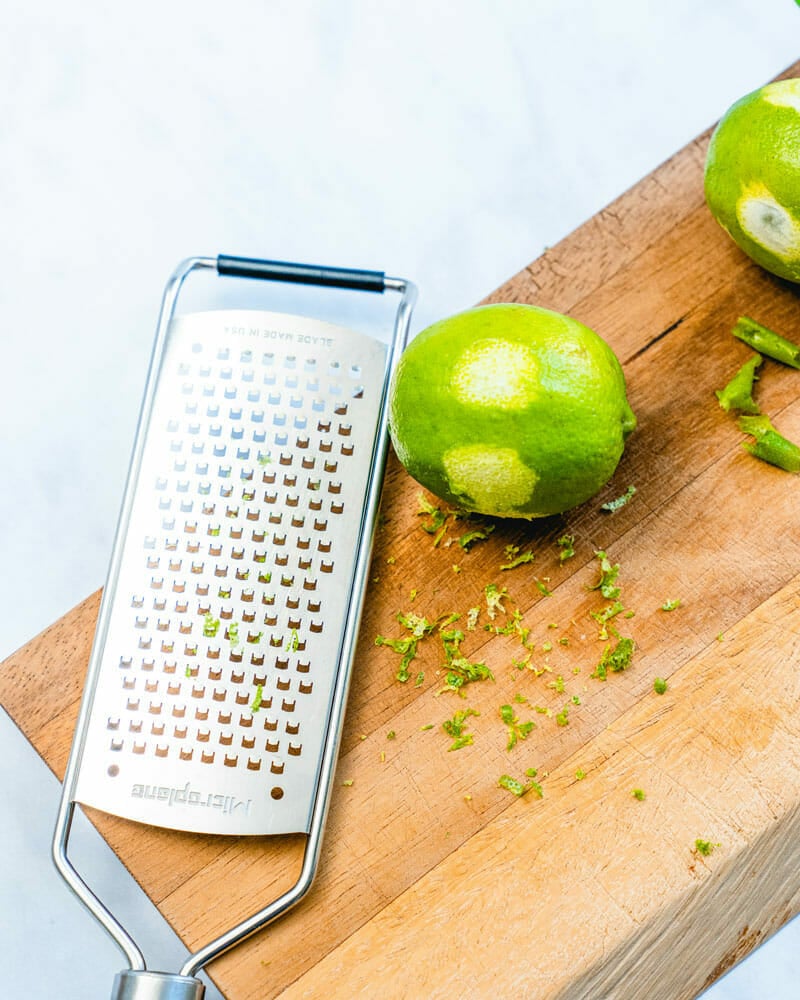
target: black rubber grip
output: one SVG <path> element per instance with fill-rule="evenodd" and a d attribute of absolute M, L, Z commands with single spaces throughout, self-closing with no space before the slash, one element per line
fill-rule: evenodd
<path fill-rule="evenodd" d="M 224 275 L 305 284 L 337 287 L 364 291 L 381 292 L 385 291 L 385 276 L 384 272 L 303 264 L 220 255 L 217 258 L 217 270 L 220 275 Z"/>

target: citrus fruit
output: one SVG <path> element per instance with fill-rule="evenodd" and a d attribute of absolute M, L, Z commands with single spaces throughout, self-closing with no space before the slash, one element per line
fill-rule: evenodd
<path fill-rule="evenodd" d="M 769 84 L 740 99 L 723 116 L 711 137 L 706 160 L 704 182 L 707 203 L 714 217 L 746 254 L 770 272 L 795 282 L 800 282 L 800 79 L 788 79 Z"/>
<path fill-rule="evenodd" d="M 636 420 L 627 400 L 624 377 L 614 352 L 596 333 L 577 321 L 548 309 L 518 304 L 498 304 L 474 308 L 438 322 L 421 332 L 405 350 L 392 382 L 389 411 L 391 440 L 397 455 L 412 477 L 440 498 L 463 510 L 496 516 L 534 518 L 558 513 L 580 504 L 600 490 L 614 472 Z"/>

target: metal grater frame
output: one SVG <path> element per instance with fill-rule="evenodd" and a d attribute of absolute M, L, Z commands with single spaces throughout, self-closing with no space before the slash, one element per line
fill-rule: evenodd
<path fill-rule="evenodd" d="M 376 272 L 220 256 L 188 258 L 177 267 L 165 289 L 135 443 L 53 839 L 53 857 L 58 871 L 125 953 L 130 968 L 117 977 L 111 1000 L 200 1000 L 204 988 L 195 975 L 203 966 L 292 907 L 310 889 L 317 867 L 355 647 L 388 443 L 387 398 L 390 380 L 405 344 L 416 291 L 412 283 Z M 295 887 L 190 957 L 178 975 L 147 972 L 143 954 L 128 933 L 86 884 L 68 857 L 69 833 L 76 803 L 137 821 L 193 832 L 256 835 L 298 832 L 307 834 L 303 865 Z M 401 296 L 390 344 L 317 319 L 258 310 L 229 309 L 174 315 L 183 282 L 194 270 L 214 270 L 218 275 L 336 287 L 369 292 L 397 291 Z"/>

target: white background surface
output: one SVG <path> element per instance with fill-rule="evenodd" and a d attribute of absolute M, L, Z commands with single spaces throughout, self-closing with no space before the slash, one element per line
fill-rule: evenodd
<path fill-rule="evenodd" d="M 422 293 L 412 329 L 473 304 L 719 118 L 731 102 L 779 72 L 799 56 L 800 12 L 792 0 L 672 0 L 433 2 L 178 2 L 143 0 L 134 5 L 6 0 L 0 42 L 0 307 L 4 358 L 0 369 L 2 554 L 0 659 L 102 585 L 124 481 L 162 285 L 175 263 L 187 254 L 220 252 L 382 269 L 415 279 Z M 71 899 L 51 868 L 47 850 L 57 802 L 57 782 L 0 712 L 0 778 L 6 804 L 0 818 L 0 996 L 30 1000 L 104 998 L 122 961 L 114 946 Z M 101 895 L 136 926 L 154 967 L 178 966 L 181 948 L 93 831 L 80 829 L 76 848 L 96 872 Z M 796 997 L 800 928 L 793 924 L 708 994 L 714 1000 Z M 51 693 L 58 691 L 58 664 L 53 665 Z"/>

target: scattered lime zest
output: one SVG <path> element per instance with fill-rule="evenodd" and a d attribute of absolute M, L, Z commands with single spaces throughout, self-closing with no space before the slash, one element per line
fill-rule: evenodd
<path fill-rule="evenodd" d="M 644 801 L 646 798 L 646 793 L 640 788 L 634 788 L 631 793 L 632 797 L 639 801 Z"/>
<path fill-rule="evenodd" d="M 424 671 L 419 671 L 416 677 L 415 682 L 415 687 L 421 687 L 425 679 L 425 675 Z"/>
<path fill-rule="evenodd" d="M 522 645 L 526 648 L 530 648 L 527 642 L 530 631 L 528 627 L 524 626 L 522 622 L 522 614 L 517 607 L 507 618 L 505 625 L 493 625 L 487 622 L 484 626 L 484 631 L 490 631 L 497 635 L 509 636 L 514 635 L 518 636 Z"/>
<path fill-rule="evenodd" d="M 575 779 L 579 781 L 584 779 L 586 776 L 586 772 L 582 769 L 578 768 L 575 773 Z"/>
<path fill-rule="evenodd" d="M 565 534 L 557 539 L 557 544 L 560 549 L 559 557 L 561 564 L 567 560 L 575 555 L 574 542 L 574 535 L 569 534 Z"/>
<path fill-rule="evenodd" d="M 239 631 L 239 626 L 237 622 L 231 622 L 227 628 L 227 636 L 231 649 L 235 649 L 240 644 Z"/>
<path fill-rule="evenodd" d="M 436 727 L 432 724 L 427 724 L 420 727 L 420 731 L 422 732 L 429 731 L 435 728 Z"/>
<path fill-rule="evenodd" d="M 352 787 L 354 783 L 354 779 L 347 779 L 342 781 L 342 786 L 345 787 Z"/>
<path fill-rule="evenodd" d="M 668 599 L 660 606 L 660 610 L 666 612 L 671 612 L 677 609 L 681 606 L 681 599 Z"/>
<path fill-rule="evenodd" d="M 468 631 L 474 631 L 478 621 L 480 613 L 480 606 L 474 606 L 468 610 L 466 625 Z"/>
<path fill-rule="evenodd" d="M 758 377 L 755 373 L 757 368 L 764 362 L 760 354 L 754 354 L 737 372 L 722 390 L 714 391 L 720 406 L 726 413 L 734 410 L 747 414 L 760 414 L 760 408 L 753 398 L 753 386 Z"/>
<path fill-rule="evenodd" d="M 533 561 L 535 557 L 532 551 L 529 549 L 524 552 L 520 553 L 520 547 L 516 545 L 510 544 L 505 547 L 504 553 L 507 561 L 499 566 L 501 570 L 510 570 Z"/>
<path fill-rule="evenodd" d="M 614 600 L 618 598 L 620 594 L 620 588 L 616 585 L 616 581 L 620 568 L 618 563 L 612 565 L 605 551 L 596 549 L 595 554 L 600 564 L 600 577 L 597 583 L 589 587 L 590 590 L 600 590 L 603 597 L 609 600 Z"/>
<path fill-rule="evenodd" d="M 446 659 L 446 669 L 445 684 L 439 693 L 446 691 L 455 691 L 463 696 L 462 688 L 471 682 L 486 680 L 494 680 L 494 676 L 485 663 L 473 663 L 464 656 L 461 651 L 461 644 L 464 639 L 464 634 L 461 630 L 455 629 L 440 632 Z"/>
<path fill-rule="evenodd" d="M 732 331 L 733 336 L 747 344 L 754 350 L 775 360 L 794 368 L 800 369 L 800 347 L 772 330 L 758 323 L 749 317 L 741 316 L 737 321 Z"/>
<path fill-rule="evenodd" d="M 393 730 L 389 730 L 386 735 L 386 739 L 392 741 L 396 739 L 396 732 Z"/>
<path fill-rule="evenodd" d="M 621 672 L 628 668 L 630 664 L 634 648 L 633 640 L 629 638 L 620 638 L 613 650 L 609 644 L 606 648 L 595 670 L 590 676 L 605 681 L 609 670 L 613 672 Z"/>
<path fill-rule="evenodd" d="M 535 723 L 531 720 L 522 724 L 516 716 L 512 705 L 508 704 L 504 704 L 500 708 L 499 712 L 501 719 L 507 728 L 508 740 L 506 748 L 509 751 L 513 749 L 519 740 L 525 740 L 535 727 Z"/>
<path fill-rule="evenodd" d="M 569 725 L 569 721 L 568 717 L 569 711 L 568 706 L 564 706 L 560 712 L 556 714 L 556 722 L 558 726 L 563 727 Z"/>
<path fill-rule="evenodd" d="M 456 575 L 461 573 L 461 567 L 457 564 L 453 564 L 452 566 L 452 570 Z"/>
<path fill-rule="evenodd" d="M 187 664 L 186 668 L 185 669 L 185 677 L 190 678 L 193 674 L 191 666 Z"/>
<path fill-rule="evenodd" d="M 432 503 L 420 492 L 418 496 L 419 508 L 417 514 L 431 519 L 422 525 L 423 530 L 433 536 L 433 546 L 438 547 L 446 532 L 448 519 L 456 513 L 448 508 L 442 508 Z"/>
<path fill-rule="evenodd" d="M 755 439 L 755 444 L 746 443 L 742 446 L 753 456 L 791 473 L 800 472 L 800 447 L 787 439 L 776 430 L 767 416 L 744 416 L 739 419 L 738 426 L 744 433 L 752 435 Z"/>
<path fill-rule="evenodd" d="M 538 578 L 534 577 L 534 582 L 537 588 L 543 596 L 547 597 L 552 596 L 552 592 L 545 581 L 549 582 L 550 577 L 546 577 L 541 580 Z"/>
<path fill-rule="evenodd" d="M 571 696 L 571 701 L 573 705 L 578 706 L 582 705 L 581 704 L 581 700 L 578 694 Z"/>
<path fill-rule="evenodd" d="M 536 768 L 529 768 L 525 770 L 525 775 L 529 780 L 523 783 L 507 774 L 502 775 L 498 781 L 500 787 L 510 792 L 517 797 L 521 797 L 531 791 L 534 791 L 537 796 L 541 798 L 543 793 L 541 784 L 535 781 L 537 773 Z"/>
<path fill-rule="evenodd" d="M 461 548 L 467 551 L 477 542 L 488 539 L 489 535 L 494 531 L 496 526 L 493 523 L 482 527 L 473 529 L 465 533 L 459 537 L 458 542 Z"/>
<path fill-rule="evenodd" d="M 668 686 L 666 680 L 659 677 L 655 677 L 653 684 L 653 688 L 655 693 L 660 695 L 664 694 L 667 690 Z"/>
<path fill-rule="evenodd" d="M 616 600 L 605 607 L 602 611 L 590 612 L 591 616 L 600 626 L 598 637 L 604 641 L 608 641 L 608 622 L 625 610 L 620 600 Z"/>
<path fill-rule="evenodd" d="M 548 687 L 554 690 L 558 693 L 564 693 L 565 688 L 565 684 L 563 676 L 559 674 L 553 681 L 549 682 Z"/>
<path fill-rule="evenodd" d="M 214 618 L 210 611 L 204 615 L 203 633 L 204 637 L 211 638 L 216 636 L 220 625 L 220 619 Z"/>
<path fill-rule="evenodd" d="M 258 460 L 259 465 L 264 466 L 271 464 L 272 460 L 270 453 L 266 453 L 259 455 Z"/>
<path fill-rule="evenodd" d="M 625 506 L 630 501 L 637 491 L 636 487 L 633 484 L 629 485 L 624 493 L 616 498 L 601 505 L 600 510 L 604 512 L 613 513 Z"/>
<path fill-rule="evenodd" d="M 487 613 L 490 619 L 495 620 L 498 611 L 505 613 L 505 607 L 502 602 L 508 595 L 506 587 L 498 588 L 496 584 L 492 583 L 485 587 L 484 592 L 486 603 Z"/>
<path fill-rule="evenodd" d="M 471 708 L 467 708 L 462 710 L 456 711 L 452 719 L 446 720 L 442 723 L 442 727 L 445 733 L 453 739 L 453 742 L 447 751 L 454 751 L 473 744 L 473 734 L 465 732 L 466 728 L 466 719 L 472 716 L 479 716 L 479 712 Z"/>
<path fill-rule="evenodd" d="M 694 848 L 694 852 L 702 856 L 707 857 L 711 855 L 716 847 L 721 846 L 717 843 L 713 843 L 703 839 L 699 838 L 695 840 Z"/>
<path fill-rule="evenodd" d="M 454 616 L 443 616 L 432 621 L 413 612 L 398 613 L 397 620 L 408 631 L 409 635 L 394 639 L 379 634 L 375 640 L 375 645 L 388 647 L 401 656 L 401 662 L 395 678 L 401 683 L 406 683 L 410 678 L 410 665 L 416 657 L 419 643 L 423 639 L 427 637 L 444 621 L 452 621 Z"/>
<path fill-rule="evenodd" d="M 251 704 L 250 707 L 251 712 L 255 713 L 260 709 L 263 699 L 263 685 L 258 683 L 256 690 L 255 695 Z"/>
<path fill-rule="evenodd" d="M 300 643 L 299 635 L 297 629 L 292 629 L 286 644 L 286 649 L 290 651 L 295 652 L 299 649 Z"/>

